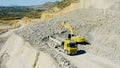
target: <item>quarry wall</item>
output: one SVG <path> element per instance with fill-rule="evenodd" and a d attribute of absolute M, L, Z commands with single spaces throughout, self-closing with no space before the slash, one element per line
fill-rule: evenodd
<path fill-rule="evenodd" d="M 112 9 L 116 10 L 120 9 L 119 5 L 120 7 L 120 0 L 80 0 L 80 8 L 91 8 L 104 9 Z"/>

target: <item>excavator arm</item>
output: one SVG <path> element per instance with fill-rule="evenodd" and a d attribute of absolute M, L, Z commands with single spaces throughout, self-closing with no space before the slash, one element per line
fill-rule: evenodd
<path fill-rule="evenodd" d="M 62 22 L 61 25 L 61 31 L 64 27 L 66 28 L 71 32 L 69 33 L 73 35 L 74 33 L 72 26 L 65 22 Z"/>
<path fill-rule="evenodd" d="M 61 29 L 66 28 L 70 31 L 70 34 L 68 34 L 68 39 L 69 39 L 78 43 L 85 42 L 87 40 L 84 38 L 76 37 L 74 36 L 74 32 L 72 26 L 69 24 L 65 22 L 61 22 Z"/>

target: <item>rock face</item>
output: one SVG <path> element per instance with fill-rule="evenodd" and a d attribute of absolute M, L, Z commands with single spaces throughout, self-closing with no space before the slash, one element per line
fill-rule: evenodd
<path fill-rule="evenodd" d="M 50 56 L 46 54 L 41 52 L 34 48 L 27 42 L 25 41 L 20 37 L 14 34 L 7 40 L 7 41 L 3 47 L 0 52 L 0 61 L 1 65 L 0 63 L 0 68 L 56 68 L 55 62 L 54 62 L 52 58 L 50 58 Z M 49 62 L 48 64 L 44 64 L 48 62 Z"/>
<path fill-rule="evenodd" d="M 120 4 L 120 0 L 80 0 L 80 8 L 91 8 L 104 9 L 111 9 L 120 10 L 120 6 L 119 8 Z"/>

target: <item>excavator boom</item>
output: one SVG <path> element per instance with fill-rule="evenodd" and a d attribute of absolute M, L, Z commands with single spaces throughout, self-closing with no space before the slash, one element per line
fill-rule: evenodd
<path fill-rule="evenodd" d="M 67 22 L 62 22 L 61 25 L 61 29 L 65 28 L 64 27 L 68 29 L 69 30 L 71 34 L 75 34 L 74 33 L 72 26 L 66 23 Z"/>
<path fill-rule="evenodd" d="M 86 42 L 86 39 L 84 38 L 76 37 L 74 36 L 74 32 L 72 26 L 69 24 L 65 22 L 61 22 L 61 29 L 65 28 L 64 27 L 68 29 L 70 32 L 70 34 L 68 34 L 68 39 L 69 39 L 78 43 L 85 42 Z"/>

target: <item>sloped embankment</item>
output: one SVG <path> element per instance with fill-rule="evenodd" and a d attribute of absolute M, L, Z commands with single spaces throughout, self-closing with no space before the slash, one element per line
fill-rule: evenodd
<path fill-rule="evenodd" d="M 55 50 L 49 47 L 49 43 L 42 43 L 38 45 L 35 44 L 31 45 L 28 41 L 23 38 L 19 36 L 14 33 L 15 34 L 12 34 L 6 42 L 4 46 L 2 48 L 0 52 L 0 68 L 67 68 L 65 67 L 69 68 L 70 67 L 75 68 L 75 66 L 71 64 L 68 60 Z M 40 42 L 42 41 L 37 40 Z M 51 44 L 52 46 L 52 43 Z"/>
<path fill-rule="evenodd" d="M 54 60 L 48 55 L 42 52 L 41 52 L 38 50 L 32 47 L 29 43 L 29 42 L 26 41 L 22 38 L 15 34 L 14 34 L 11 36 L 10 37 L 2 48 L 0 52 L 0 68 L 58 68 Z M 47 63 L 49 64 L 46 64 Z"/>

